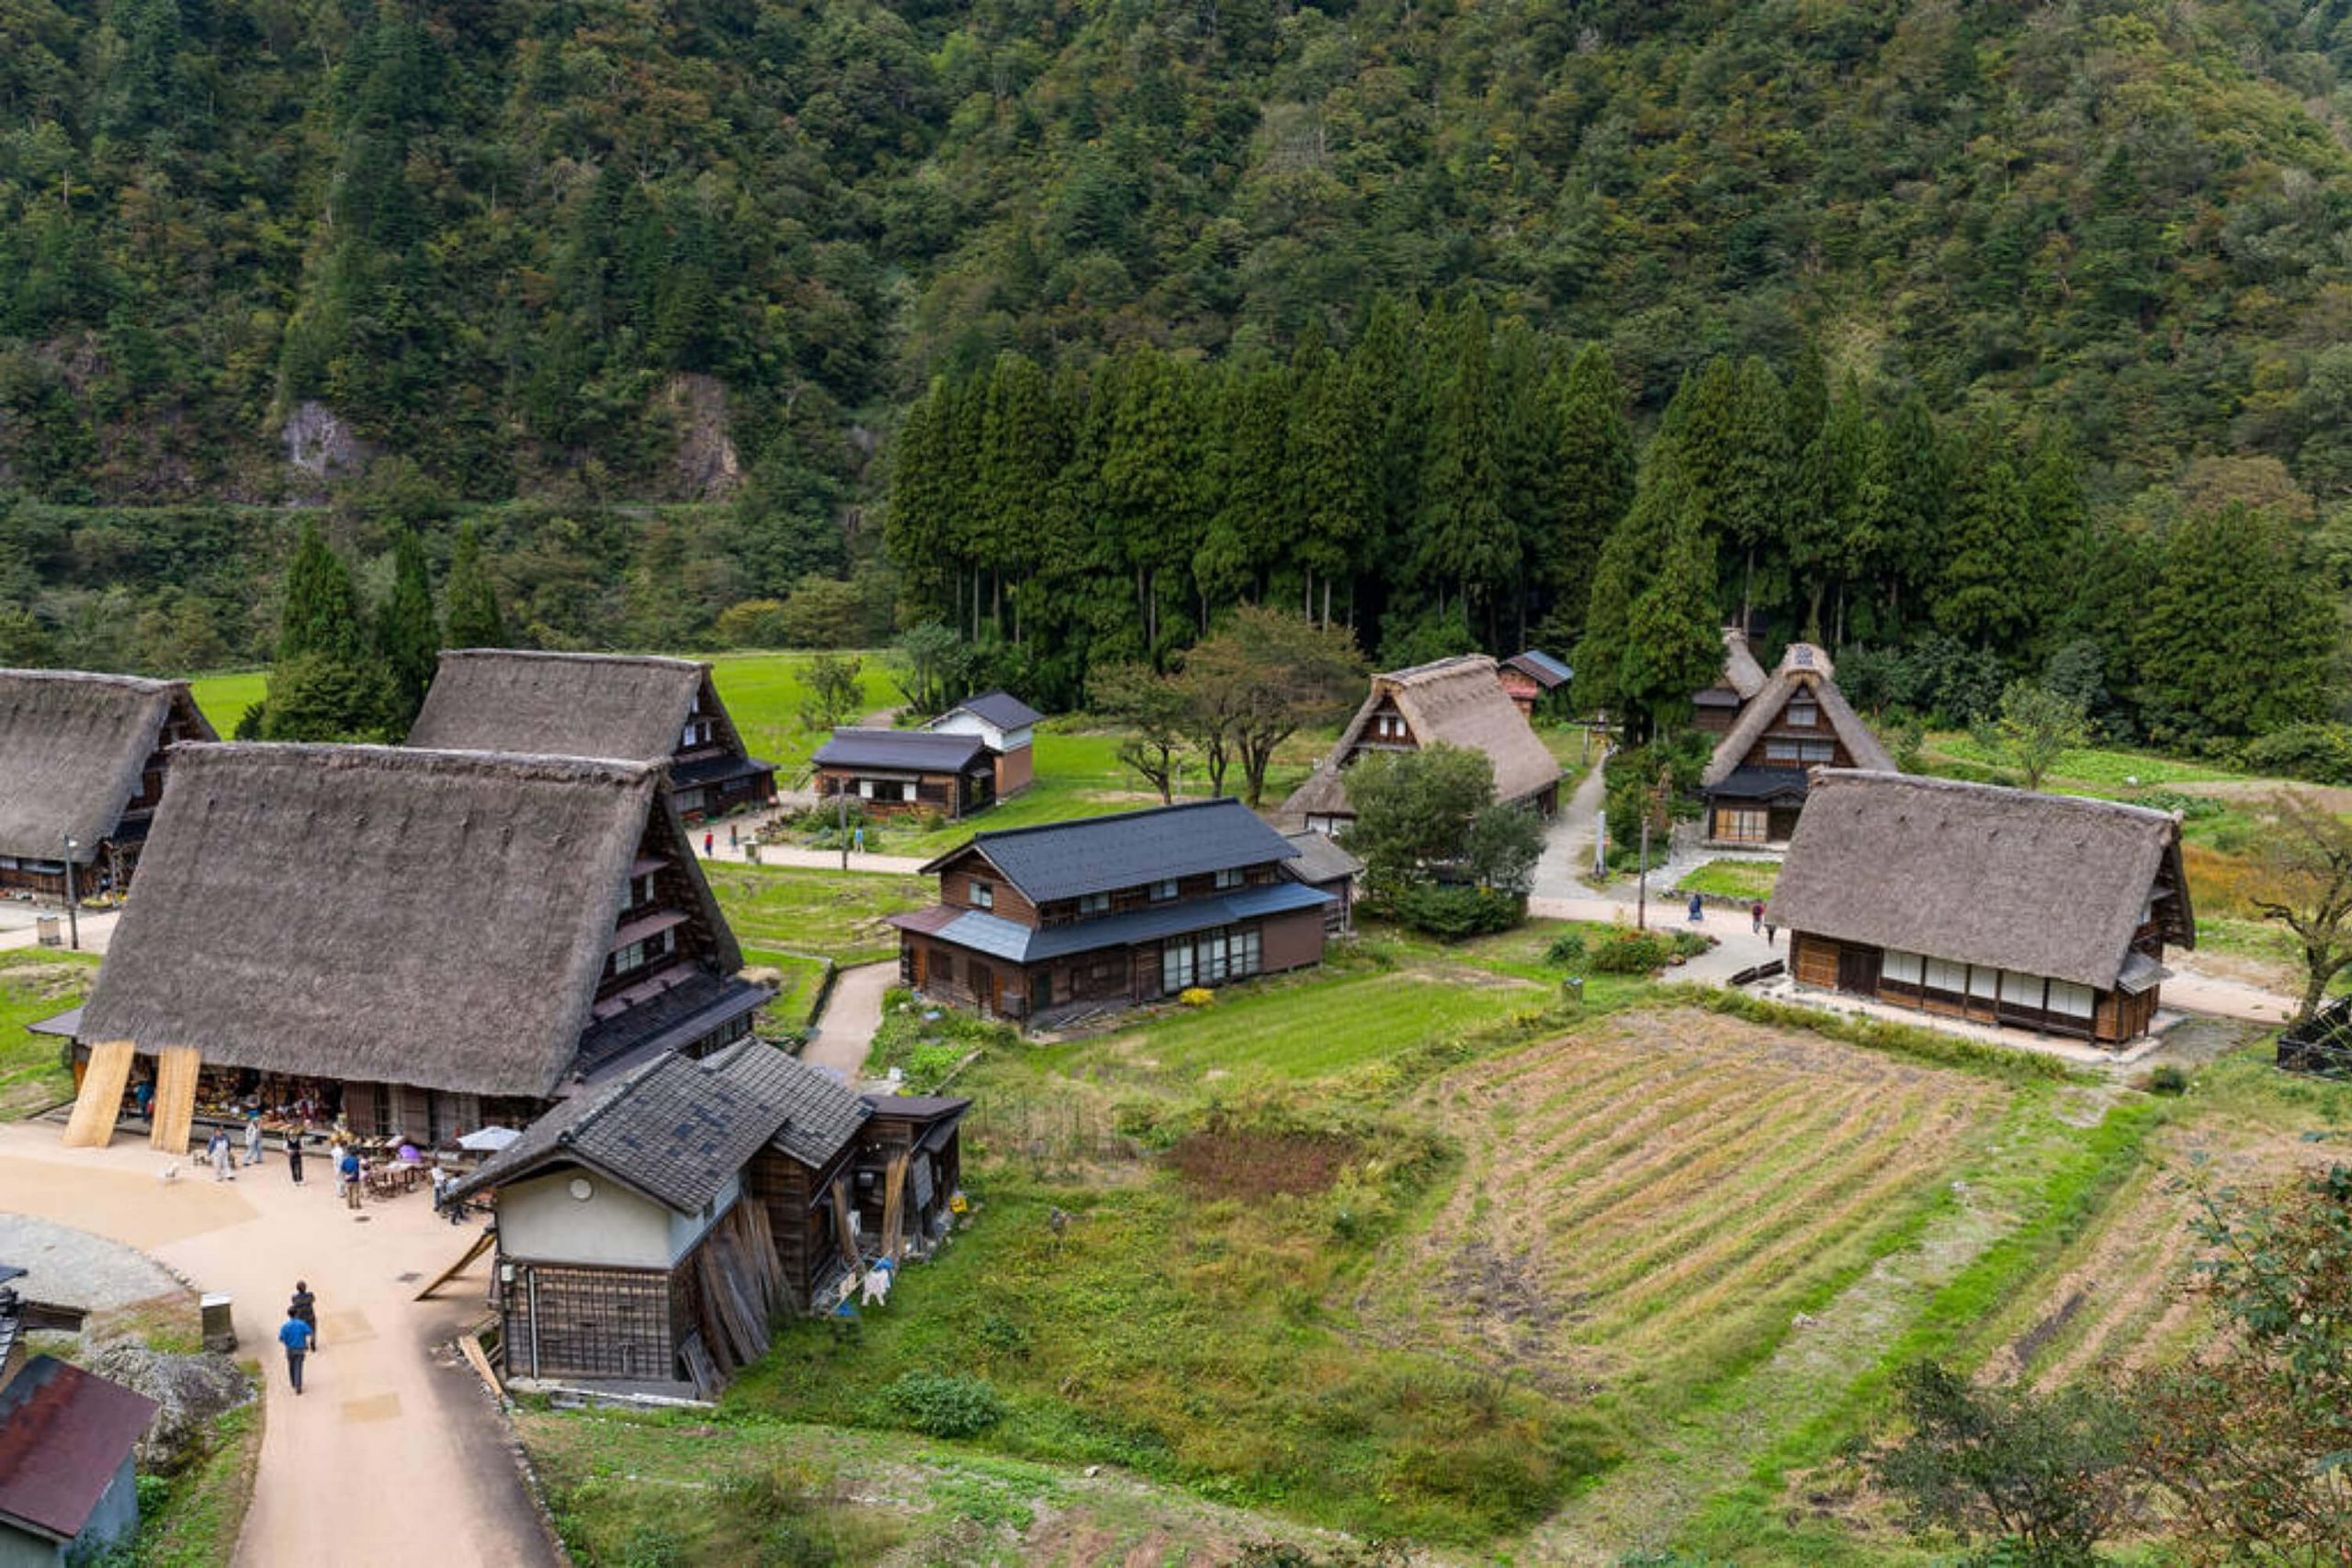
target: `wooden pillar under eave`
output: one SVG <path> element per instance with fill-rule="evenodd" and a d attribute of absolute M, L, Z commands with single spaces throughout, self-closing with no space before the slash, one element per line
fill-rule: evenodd
<path fill-rule="evenodd" d="M 187 1154 L 200 1065 L 198 1053 L 194 1047 L 166 1046 L 157 1052 L 157 1081 L 151 1109 L 150 1146 L 176 1156 Z"/>

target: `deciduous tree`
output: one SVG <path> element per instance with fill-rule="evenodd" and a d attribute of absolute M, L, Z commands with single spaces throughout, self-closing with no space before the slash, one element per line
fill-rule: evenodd
<path fill-rule="evenodd" d="M 2334 979 L 2352 964 L 2352 932 L 2345 929 L 2352 915 L 2352 825 L 2305 793 L 2290 792 L 2266 806 L 2263 832 L 2254 852 L 2260 881 L 2250 901 L 2263 919 L 2285 925 L 2297 940 L 2305 973 L 2298 1020 L 2308 1020 L 2319 1010 Z"/>

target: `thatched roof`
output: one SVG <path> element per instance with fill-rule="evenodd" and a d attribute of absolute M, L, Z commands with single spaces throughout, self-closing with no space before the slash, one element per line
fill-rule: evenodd
<path fill-rule="evenodd" d="M 1497 799 L 1506 803 L 1530 799 L 1558 782 L 1561 769 L 1498 680 L 1496 661 L 1483 655 L 1464 655 L 1374 677 L 1371 692 L 1324 761 L 1283 806 L 1280 815 L 1284 823 L 1301 823 L 1308 816 L 1350 815 L 1342 774 L 1363 745 L 1366 728 L 1385 701 L 1391 701 L 1405 718 L 1419 746 L 1444 743 L 1487 754 L 1493 765 Z"/>
<path fill-rule="evenodd" d="M 1816 773 L 1766 918 L 1793 931 L 2056 978 L 2104 990 L 2115 987 L 2153 888 L 2173 892 L 2158 905 L 2170 925 L 2166 940 L 2194 947 L 2194 926 L 2181 870 L 2177 819 L 2140 807 L 1882 772 L 1823 769 Z"/>
<path fill-rule="evenodd" d="M 1858 769 L 1892 773 L 1899 771 L 1895 762 L 1835 685 L 1833 668 L 1826 654 L 1812 644 L 1791 644 L 1777 671 L 1749 698 L 1736 721 L 1717 746 L 1702 776 L 1702 784 L 1711 787 L 1727 781 L 1798 693 L 1808 690 Z"/>
<path fill-rule="evenodd" d="M 130 901 L 84 1013 L 82 1039 L 195 1047 L 209 1064 L 488 1094 L 544 1096 L 557 1089 L 580 1045 L 631 864 L 647 833 L 693 887 L 697 907 L 682 933 L 707 968 L 732 974 L 741 958 L 660 790 L 661 770 L 648 763 L 348 746 L 209 745 L 178 748 Z"/>
<path fill-rule="evenodd" d="M 184 733 L 210 739 L 214 733 L 191 699 L 187 683 L 124 676 L 48 671 L 0 670 L 0 855 L 61 861 L 67 835 L 78 841 L 77 862 L 87 864 L 116 829 L 176 707 Z"/>
<path fill-rule="evenodd" d="M 1731 688 L 1742 700 L 1755 696 L 1766 683 L 1768 676 L 1750 649 L 1744 632 L 1739 627 L 1726 626 L 1722 629 L 1722 638 L 1726 651 L 1721 683 Z"/>
<path fill-rule="evenodd" d="M 668 658 L 488 649 L 443 651 L 435 676 L 406 743 L 414 748 L 558 756 L 605 757 L 643 761 L 668 760 L 678 749 L 686 718 L 697 708 L 715 718 L 729 749 L 744 750 L 714 689 L 707 664 Z"/>

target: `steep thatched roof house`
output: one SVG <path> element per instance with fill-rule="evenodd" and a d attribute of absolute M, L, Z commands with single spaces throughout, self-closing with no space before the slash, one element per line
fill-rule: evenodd
<path fill-rule="evenodd" d="M 454 1190 L 458 1197 L 494 1188 L 499 1194 L 497 1293 L 508 1372 L 540 1380 L 693 1383 L 700 1393 L 765 1351 L 776 1312 L 825 1310 L 866 1257 L 924 1255 L 947 1229 L 947 1201 L 960 1177 L 957 1128 L 967 1101 L 860 1095 L 780 1051 L 751 1041 L 700 1062 L 667 1054 L 560 1104 Z"/>
<path fill-rule="evenodd" d="M 665 658 L 492 649 L 446 650 L 406 744 L 417 749 L 492 751 L 526 755 L 599 757 L 668 763 L 677 809 L 687 821 L 775 799 L 774 764 L 752 758 L 715 688 L 707 663 Z"/>
<path fill-rule="evenodd" d="M 216 739 L 184 682 L 65 671 L 0 670 L 0 897 L 15 890 L 61 899 L 66 895 L 66 842 L 72 839 L 77 897 L 127 886 L 162 791 L 170 747 L 177 741 Z"/>
<path fill-rule="evenodd" d="M 1791 969 L 1801 984 L 1902 1002 L 1928 1011 L 2119 1043 L 2146 1032 L 2156 1010 L 2165 943 L 2195 947 L 2195 926 L 2181 861 L 2179 819 L 2144 807 L 1882 772 L 1825 770 L 1814 774 L 1813 788 L 1766 917 L 1792 932 Z"/>
<path fill-rule="evenodd" d="M 1280 808 L 1283 827 L 1337 833 L 1355 817 L 1346 799 L 1344 771 L 1366 754 L 1405 751 L 1441 742 L 1484 753 L 1492 762 L 1498 800 L 1526 804 L 1547 818 L 1555 810 L 1560 767 L 1502 685 L 1492 658 L 1467 654 L 1373 677 L 1371 692 L 1324 761 Z"/>
<path fill-rule="evenodd" d="M 1769 678 L 1750 649 L 1742 628 L 1725 626 L 1720 632 L 1724 648 L 1724 663 L 1716 682 L 1694 695 L 1694 725 L 1702 731 L 1720 735 L 1733 727 L 1748 700 L 1762 689 Z"/>
<path fill-rule="evenodd" d="M 440 1143 L 489 1122 L 526 1122 L 550 1100 L 667 1049 L 695 1055 L 743 1036 L 768 990 L 738 978 L 741 956 L 663 795 L 662 769 L 647 762 L 342 746 L 211 745 L 179 750 L 145 854 L 141 894 L 125 912 L 77 1030 L 85 1050 L 147 1058 L 172 1046 L 193 1050 L 203 1067 L 195 1111 L 243 1102 L 340 1109 L 356 1131 Z M 111 1059 L 96 1081 L 120 1094 L 121 1063 Z"/>
<path fill-rule="evenodd" d="M 1795 830 L 1812 770 L 1825 766 L 1895 773 L 1896 763 L 1838 690 L 1829 656 L 1815 645 L 1795 642 L 1786 649 L 1778 670 L 1745 694 L 1702 777 L 1707 838 L 1715 842 L 1746 846 L 1785 843 Z M 1745 662 L 1738 678 L 1744 685 L 1755 663 L 1736 632 L 1725 632 L 1736 657 L 1727 663 L 1725 682 L 1733 680 L 1732 663 Z M 1701 718 L 1720 710 L 1701 707 Z"/>

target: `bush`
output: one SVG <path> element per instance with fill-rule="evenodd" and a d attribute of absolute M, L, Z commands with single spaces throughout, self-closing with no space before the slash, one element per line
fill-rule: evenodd
<path fill-rule="evenodd" d="M 2288 726 L 2254 739 L 2243 748 L 2244 765 L 2251 772 L 2330 784 L 2352 784 L 2352 728 L 2341 724 L 2308 723 Z"/>
<path fill-rule="evenodd" d="M 1592 947 L 1589 965 L 1600 974 L 1648 975 L 1664 966 L 1673 950 L 1668 941 L 1654 933 L 1628 931 L 1613 932 Z"/>
<path fill-rule="evenodd" d="M 2171 1064 L 2160 1064 L 2149 1073 L 2147 1088 L 2151 1093 L 2172 1096 L 2178 1096 L 2186 1091 L 2188 1080 L 2186 1073 L 2180 1066 Z"/>
<path fill-rule="evenodd" d="M 771 598 L 756 598 L 736 602 L 718 615 L 714 631 L 720 641 L 729 647 L 775 649 L 788 645 L 783 616 L 786 607 L 782 601 Z"/>
<path fill-rule="evenodd" d="M 1179 999 L 1182 1006 L 1193 1009 L 1204 1008 L 1212 1004 L 1215 999 L 1214 992 L 1206 987 L 1194 987 L 1185 988 L 1180 993 Z"/>
<path fill-rule="evenodd" d="M 1588 961 L 1588 948 L 1582 931 L 1569 931 L 1555 937 L 1545 950 L 1545 961 L 1550 964 L 1569 968 L 1581 967 Z"/>
<path fill-rule="evenodd" d="M 1010 1412 L 1001 1397 L 986 1380 L 970 1376 L 912 1371 L 903 1374 L 887 1392 L 891 1404 L 910 1427 L 929 1436 L 950 1438 L 971 1438 L 1000 1423 Z"/>
<path fill-rule="evenodd" d="M 2222 802 L 2208 796 L 2191 795 L 2174 789 L 2156 788 L 2143 791 L 2132 797 L 2132 803 L 2155 810 L 2177 813 L 2187 821 L 2209 820 L 2223 815 L 2225 808 Z"/>
<path fill-rule="evenodd" d="M 1416 884 L 1401 889 L 1392 900 L 1391 914 L 1406 926 L 1449 942 L 1509 930 L 1524 917 L 1525 901 L 1522 897 L 1465 885 Z"/>

